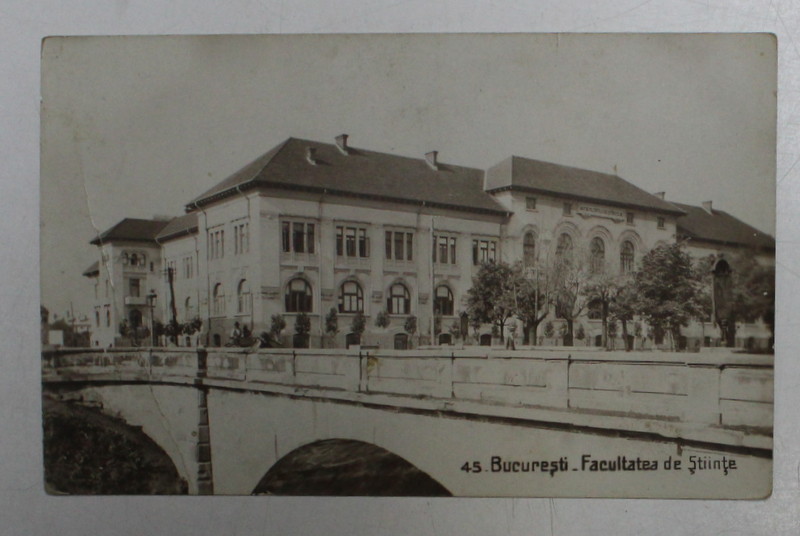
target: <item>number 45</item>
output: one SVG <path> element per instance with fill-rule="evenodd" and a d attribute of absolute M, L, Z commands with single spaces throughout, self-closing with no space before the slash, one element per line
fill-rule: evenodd
<path fill-rule="evenodd" d="M 470 472 L 479 473 L 483 470 L 479 461 L 473 461 L 471 462 L 466 462 L 461 466 L 461 470 L 469 473 Z"/>

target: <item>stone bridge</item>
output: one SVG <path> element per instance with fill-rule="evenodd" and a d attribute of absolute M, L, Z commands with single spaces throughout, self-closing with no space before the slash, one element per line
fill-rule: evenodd
<path fill-rule="evenodd" d="M 355 456 L 352 446 L 365 444 L 405 460 L 455 496 L 597 496 L 753 498 L 768 496 L 771 490 L 773 356 L 735 354 L 730 352 L 690 353 L 618 353 L 540 349 L 509 351 L 483 348 L 394 351 L 337 350 L 151 349 L 72 349 L 43 353 L 43 387 L 45 395 L 95 404 L 139 427 L 164 449 L 194 494 L 252 494 L 277 463 L 327 440 L 344 446 L 337 459 Z"/>

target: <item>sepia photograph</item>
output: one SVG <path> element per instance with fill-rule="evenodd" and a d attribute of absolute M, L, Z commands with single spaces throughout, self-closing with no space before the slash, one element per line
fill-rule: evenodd
<path fill-rule="evenodd" d="M 50 495 L 254 495 L 764 499 L 772 493 L 775 291 L 777 44 L 773 34 L 435 34 L 50 37 L 42 45 L 41 162 L 41 369 L 44 489 Z"/>

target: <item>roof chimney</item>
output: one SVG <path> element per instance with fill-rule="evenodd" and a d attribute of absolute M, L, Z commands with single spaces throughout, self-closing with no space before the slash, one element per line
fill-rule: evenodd
<path fill-rule="evenodd" d="M 306 158 L 309 163 L 313 165 L 317 165 L 316 154 L 316 147 L 312 147 L 308 146 L 306 152 Z"/>
<path fill-rule="evenodd" d="M 712 201 L 711 200 L 702 202 L 702 206 L 703 208 L 708 214 L 713 215 L 712 206 Z"/>
<path fill-rule="evenodd" d="M 349 148 L 347 143 L 349 135 L 344 133 L 335 137 L 336 144 L 339 150 L 345 155 L 349 154 Z"/>
<path fill-rule="evenodd" d="M 438 162 L 437 158 L 438 154 L 438 151 L 432 151 L 425 153 L 425 157 L 428 164 L 433 170 L 438 170 Z"/>
<path fill-rule="evenodd" d="M 654 195 L 662 200 L 666 199 L 665 198 L 665 192 L 663 191 L 661 192 L 657 192 L 652 195 Z"/>

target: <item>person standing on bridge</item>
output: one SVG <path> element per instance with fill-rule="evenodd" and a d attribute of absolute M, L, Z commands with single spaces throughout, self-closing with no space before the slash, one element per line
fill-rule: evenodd
<path fill-rule="evenodd" d="M 238 320 L 234 325 L 234 326 L 230 334 L 230 341 L 228 341 L 234 345 L 237 345 L 241 338 L 242 334 Z"/>

